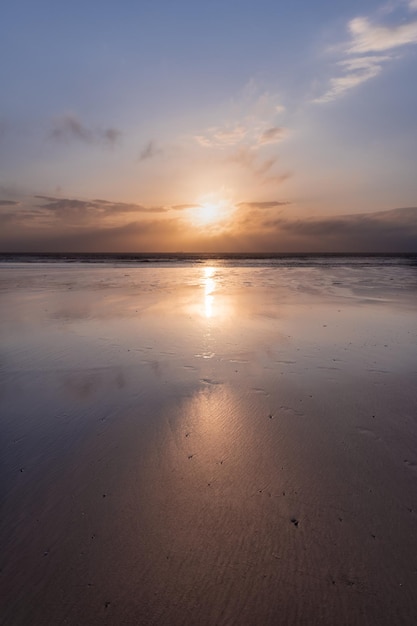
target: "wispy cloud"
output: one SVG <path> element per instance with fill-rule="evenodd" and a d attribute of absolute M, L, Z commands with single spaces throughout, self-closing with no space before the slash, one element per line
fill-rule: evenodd
<path fill-rule="evenodd" d="M 194 138 L 201 147 L 210 148 L 224 149 L 241 145 L 251 146 L 255 150 L 264 145 L 277 143 L 285 139 L 288 134 L 288 130 L 280 126 L 271 125 L 257 121 L 247 122 L 235 126 L 213 127 L 208 129 L 204 134 L 196 135 Z"/>
<path fill-rule="evenodd" d="M 68 113 L 56 118 L 53 122 L 50 132 L 50 137 L 55 140 L 63 142 L 78 141 L 88 144 L 99 144 L 114 147 L 118 142 L 122 135 L 122 131 L 112 127 L 106 128 L 94 128 L 86 125 L 74 114 Z"/>
<path fill-rule="evenodd" d="M 259 209 L 263 210 L 264 209 L 273 209 L 279 207 L 285 206 L 291 204 L 289 201 L 281 201 L 271 200 L 273 201 L 250 202 L 239 202 L 236 206 L 240 208 Z"/>
<path fill-rule="evenodd" d="M 262 158 L 258 153 L 247 146 L 243 146 L 230 154 L 227 159 L 228 162 L 235 163 L 244 168 L 250 171 L 253 176 L 261 183 L 274 182 L 282 182 L 288 179 L 292 174 L 288 172 L 279 173 L 273 170 L 280 160 L 277 156 Z"/>
<path fill-rule="evenodd" d="M 351 35 L 351 41 L 348 49 L 348 53 L 353 54 L 365 54 L 371 52 L 383 52 L 411 44 L 417 43 L 417 21 L 410 22 L 398 25 L 386 26 L 374 24 L 367 18 L 363 17 L 358 17 L 349 22 L 349 31 Z"/>
<path fill-rule="evenodd" d="M 193 139 L 205 152 L 216 151 L 216 156 L 223 153 L 223 161 L 228 164 L 232 163 L 248 171 L 258 183 L 277 183 L 281 182 L 289 177 L 289 173 L 278 173 L 275 168 L 278 162 L 277 145 L 290 135 L 290 131 L 281 123 L 285 109 L 279 101 L 278 97 L 266 92 L 260 92 L 254 81 L 250 81 L 238 98 L 227 105 L 229 110 L 229 116 L 225 115 L 226 121 L 218 125 L 211 126 L 193 135 Z"/>
<path fill-rule="evenodd" d="M 171 209 L 180 211 L 198 207 L 201 206 L 197 203 L 183 203 L 185 204 L 171 205 Z"/>
<path fill-rule="evenodd" d="M 166 211 L 166 208 L 161 206 L 151 207 L 147 207 L 139 204 L 133 203 L 129 203 L 109 201 L 107 200 L 97 199 L 90 202 L 94 207 L 108 214 L 115 213 L 161 213 Z"/>
<path fill-rule="evenodd" d="M 210 127 L 204 134 L 196 135 L 195 139 L 201 146 L 209 148 L 224 148 L 237 145 L 245 138 L 248 133 L 248 128 L 241 124 L 235 125 L 226 125 L 223 127 Z"/>
<path fill-rule="evenodd" d="M 272 126 L 262 131 L 259 136 L 258 140 L 258 144 L 263 145 L 270 144 L 274 144 L 279 142 L 283 140 L 286 136 L 288 132 L 285 128 L 277 126 Z"/>
<path fill-rule="evenodd" d="M 287 135 L 286 129 L 278 122 L 286 110 L 277 97 L 267 92 L 260 92 L 254 81 L 250 81 L 245 87 L 239 97 L 228 104 L 229 114 L 225 116 L 226 120 L 219 124 L 213 125 L 195 134 L 193 139 L 204 148 L 218 149 L 225 150 L 244 146 L 250 147 L 254 150 L 260 149 L 263 145 L 276 143 L 283 140 Z"/>
<path fill-rule="evenodd" d="M 32 217 L 38 219 L 40 218 L 54 222 L 57 221 L 73 224 L 80 224 L 93 223 L 103 219 L 107 221 L 114 219 L 118 220 L 129 215 L 135 215 L 147 213 L 151 214 L 164 213 L 167 209 L 163 207 L 147 207 L 139 204 L 131 203 L 115 202 L 101 199 L 87 200 L 82 200 L 71 198 L 58 198 L 47 196 L 37 195 L 35 198 L 44 202 L 33 207 Z"/>
<path fill-rule="evenodd" d="M 163 155 L 163 149 L 158 146 L 154 140 L 150 140 L 145 146 L 142 150 L 139 156 L 139 161 L 143 161 L 151 159 L 159 155 Z"/>
<path fill-rule="evenodd" d="M 330 79 L 329 87 L 322 96 L 315 99 L 315 103 L 324 103 L 332 101 L 353 88 L 379 75 L 386 64 L 398 56 L 398 50 L 411 45 L 417 44 L 417 21 L 411 21 L 405 13 L 401 23 L 391 23 L 383 24 L 374 22 L 368 17 L 359 16 L 351 20 L 348 25 L 349 40 L 342 45 L 343 58 L 335 64 L 340 70 L 335 77 Z M 411 11 L 417 10 L 417 0 L 409 0 L 408 7 Z M 393 11 L 393 6 L 385 9 L 386 17 L 391 18 Z"/>
<path fill-rule="evenodd" d="M 21 203 L 17 201 L 7 200 L 1 200 L 0 198 L 0 206 L 6 206 L 10 207 L 11 206 L 17 206 Z"/>
<path fill-rule="evenodd" d="M 329 102 L 337 98 L 347 91 L 360 84 L 365 82 L 379 74 L 383 68 L 383 64 L 392 58 L 388 56 L 377 56 L 372 56 L 347 59 L 336 64 L 342 68 L 343 74 L 331 79 L 329 88 L 324 95 L 314 101 L 317 103 L 322 103 Z"/>

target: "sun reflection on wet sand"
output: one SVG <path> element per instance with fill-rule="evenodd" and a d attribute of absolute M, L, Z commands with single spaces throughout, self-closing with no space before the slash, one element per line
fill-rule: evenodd
<path fill-rule="evenodd" d="M 212 318 L 215 313 L 214 306 L 214 301 L 215 297 L 213 293 L 216 287 L 215 272 L 215 268 L 210 266 L 204 268 L 204 310 L 206 318 Z"/>
<path fill-rule="evenodd" d="M 221 269 L 210 265 L 203 268 L 201 279 L 201 285 L 203 292 L 203 302 L 201 306 L 201 299 L 199 306 L 200 314 L 207 320 L 214 321 L 215 318 L 218 326 L 221 318 L 224 322 L 226 318 L 231 318 L 235 312 L 235 299 L 229 292 L 225 292 L 222 288 L 222 280 Z"/>

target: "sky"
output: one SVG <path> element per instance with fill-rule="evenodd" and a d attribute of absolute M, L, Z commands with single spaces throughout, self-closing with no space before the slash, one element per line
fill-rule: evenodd
<path fill-rule="evenodd" d="M 0 37 L 0 251 L 59 252 L 417 252 L 417 0 L 374 1 L 370 0 L 294 0 L 290 3 L 273 0 L 152 0 L 88 1 L 16 0 L 2 6 Z"/>

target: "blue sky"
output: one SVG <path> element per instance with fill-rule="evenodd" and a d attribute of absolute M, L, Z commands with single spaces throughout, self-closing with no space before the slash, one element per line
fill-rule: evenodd
<path fill-rule="evenodd" d="M 163 1 L 58 3 L 17 1 L 3 8 L 0 29 L 0 217 L 3 222 L 0 249 L 210 250 L 262 250 L 281 251 L 369 249 L 408 251 L 417 248 L 417 19 L 417 0 L 394 0 L 390 2 L 270 1 Z"/>

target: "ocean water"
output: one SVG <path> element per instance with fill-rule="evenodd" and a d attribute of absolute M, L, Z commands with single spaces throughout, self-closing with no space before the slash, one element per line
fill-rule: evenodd
<path fill-rule="evenodd" d="M 351 265 L 359 267 L 380 266 L 413 266 L 417 265 L 417 254 L 406 253 L 402 254 L 312 254 L 246 253 L 179 253 L 0 253 L 0 263 L 13 263 L 17 262 L 38 263 L 97 263 L 133 265 L 147 263 L 179 264 L 183 265 L 199 263 L 221 263 L 228 266 L 263 266 L 292 267 L 315 266 L 319 267 Z"/>

